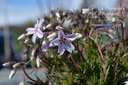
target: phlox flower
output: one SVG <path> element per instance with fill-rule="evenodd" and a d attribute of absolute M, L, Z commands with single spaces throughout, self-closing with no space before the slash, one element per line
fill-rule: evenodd
<path fill-rule="evenodd" d="M 57 45 L 58 47 L 58 52 L 61 56 L 65 51 L 65 48 L 68 52 L 72 53 L 72 52 L 75 48 L 73 44 L 70 42 L 76 39 L 76 35 L 75 34 L 71 34 L 65 35 L 63 31 L 64 30 L 59 30 L 58 33 L 58 38 L 57 38 L 52 41 L 53 45 Z"/>
<path fill-rule="evenodd" d="M 26 30 L 28 35 L 29 34 L 33 34 L 32 39 L 32 40 L 34 44 L 37 38 L 38 36 L 38 38 L 42 38 L 43 37 L 43 33 L 40 28 L 42 27 L 42 22 L 43 24 L 44 19 L 39 19 L 41 20 L 37 19 L 37 23 L 36 23 L 34 28 L 27 28 Z"/>

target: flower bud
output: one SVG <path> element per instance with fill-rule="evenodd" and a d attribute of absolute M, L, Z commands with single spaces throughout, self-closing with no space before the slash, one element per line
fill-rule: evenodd
<path fill-rule="evenodd" d="M 31 56 L 30 60 L 33 61 L 34 60 L 34 56 Z"/>
<path fill-rule="evenodd" d="M 115 22 L 116 20 L 114 16 L 112 19 L 112 22 Z"/>
<path fill-rule="evenodd" d="M 30 40 L 28 39 L 29 38 L 25 39 L 24 43 L 26 43 Z"/>
<path fill-rule="evenodd" d="M 40 65 L 40 60 L 39 56 L 37 56 L 36 61 L 37 66 L 39 69 Z"/>
<path fill-rule="evenodd" d="M 31 35 L 27 33 L 26 36 L 27 36 Z"/>
<path fill-rule="evenodd" d="M 56 26 L 57 31 L 58 30 L 60 30 L 64 29 L 64 28 L 60 26 Z"/>
<path fill-rule="evenodd" d="M 17 63 L 12 66 L 12 67 L 16 69 L 20 67 L 20 63 Z"/>
<path fill-rule="evenodd" d="M 77 38 L 81 38 L 82 36 L 83 35 L 79 33 L 75 33 L 76 37 Z"/>
<path fill-rule="evenodd" d="M 54 14 L 59 18 L 60 18 L 60 14 L 57 12 Z"/>
<path fill-rule="evenodd" d="M 4 66 L 10 66 L 12 64 L 9 62 L 7 62 L 2 65 Z"/>
<path fill-rule="evenodd" d="M 49 24 L 45 27 L 48 28 L 52 26 L 52 24 Z"/>
<path fill-rule="evenodd" d="M 31 53 L 32 56 L 36 55 L 35 54 L 36 49 L 33 49 Z"/>
<path fill-rule="evenodd" d="M 21 40 L 25 38 L 25 34 L 23 34 L 19 36 L 18 39 L 19 40 Z"/>
<path fill-rule="evenodd" d="M 13 62 L 7 62 L 2 65 L 4 66 L 10 66 L 16 63 L 17 62 L 11 61 Z"/>
<path fill-rule="evenodd" d="M 20 85 L 25 85 L 25 83 L 23 79 L 19 84 Z"/>
<path fill-rule="evenodd" d="M 43 26 L 43 30 L 47 29 L 45 28 L 47 27 Z"/>
<path fill-rule="evenodd" d="M 14 76 L 16 72 L 17 71 L 13 69 L 10 74 L 9 77 L 9 79 L 12 79 L 13 75 Z"/>
<path fill-rule="evenodd" d="M 87 24 L 89 21 L 89 19 L 87 19 L 86 22 Z"/>
<path fill-rule="evenodd" d="M 56 33 L 55 32 L 51 34 L 46 37 L 51 40 L 52 39 L 56 37 Z"/>

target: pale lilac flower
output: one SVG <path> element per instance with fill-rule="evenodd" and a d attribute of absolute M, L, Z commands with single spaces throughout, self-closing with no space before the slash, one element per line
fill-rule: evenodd
<path fill-rule="evenodd" d="M 52 44 L 52 40 L 44 40 L 42 43 L 42 51 L 45 52 L 47 51 L 49 47 L 53 47 L 55 45 Z"/>
<path fill-rule="evenodd" d="M 75 48 L 73 44 L 70 42 L 76 39 L 76 35 L 74 34 L 65 35 L 63 31 L 61 30 L 59 30 L 58 33 L 58 38 L 54 39 L 52 42 L 53 44 L 58 46 L 58 52 L 61 56 L 65 51 L 65 49 L 71 53 L 72 53 L 72 52 Z"/>
<path fill-rule="evenodd" d="M 42 44 L 42 51 L 45 52 L 47 51 L 49 46 L 50 42 L 46 40 L 44 40 Z"/>
<path fill-rule="evenodd" d="M 38 20 L 37 18 L 37 23 L 36 23 L 34 28 L 28 28 L 25 30 L 29 33 L 26 34 L 33 34 L 32 39 L 32 40 L 34 44 L 37 38 L 38 36 L 38 38 L 42 38 L 43 37 L 43 33 L 40 29 L 42 26 L 42 24 L 44 20 L 42 19 Z"/>
<path fill-rule="evenodd" d="M 55 32 L 51 34 L 47 37 L 48 39 L 49 40 L 44 40 L 42 43 L 42 51 L 45 52 L 48 50 L 48 47 L 52 47 L 55 46 L 51 43 L 54 38 L 56 37 L 56 33 Z"/>

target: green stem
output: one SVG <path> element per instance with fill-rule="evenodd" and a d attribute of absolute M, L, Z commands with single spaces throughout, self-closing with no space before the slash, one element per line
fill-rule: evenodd
<path fill-rule="evenodd" d="M 81 76 L 82 74 L 83 76 L 83 74 L 76 62 L 74 58 L 71 56 L 71 59 L 75 67 Z M 84 75 L 84 79 L 90 83 L 90 85 L 92 85 L 92 83 L 89 78 L 85 75 Z"/>

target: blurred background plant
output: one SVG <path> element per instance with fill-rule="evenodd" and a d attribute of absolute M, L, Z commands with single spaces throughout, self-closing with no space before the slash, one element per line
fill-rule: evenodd
<path fill-rule="evenodd" d="M 127 36 L 127 30 L 126 28 L 124 19 L 128 18 L 127 17 L 127 9 L 120 10 L 115 12 L 115 16 L 111 16 L 111 18 L 109 18 L 104 12 L 98 11 L 100 10 L 96 8 L 92 6 L 91 6 L 87 9 L 78 10 L 72 11 L 67 11 L 66 6 L 60 5 L 63 8 L 58 9 L 54 9 L 54 5 L 52 8 L 51 4 L 55 2 L 51 0 L 47 5 L 49 9 L 49 13 L 47 13 L 42 16 L 42 9 L 45 10 L 42 6 L 40 2 L 40 0 L 37 0 L 38 7 L 40 11 L 40 17 L 37 18 L 41 18 L 43 17 L 45 21 L 44 20 L 43 26 L 48 26 L 48 23 L 52 25 L 45 30 L 43 29 L 45 28 L 41 28 L 42 31 L 51 33 L 53 32 L 57 32 L 57 30 L 55 29 L 58 25 L 64 27 L 63 31 L 67 34 L 74 33 L 80 33 L 81 38 L 77 38 L 74 42 L 73 40 L 73 44 L 75 47 L 75 49 L 72 54 L 66 51 L 62 56 L 58 55 L 56 51 L 57 51 L 56 48 L 51 48 L 46 52 L 42 54 L 39 52 L 40 56 L 38 56 L 40 58 L 41 62 L 41 67 L 43 67 L 47 68 L 46 74 L 47 78 L 46 80 L 41 79 L 37 76 L 36 75 L 37 79 L 33 80 L 33 78 L 30 78 L 25 71 L 25 67 L 28 65 L 32 65 L 33 68 L 37 67 L 36 64 L 36 60 L 37 56 L 35 54 L 34 59 L 32 59 L 31 51 L 36 48 L 37 50 L 41 44 L 43 39 L 39 40 L 39 38 L 35 45 L 31 40 L 31 39 L 25 43 L 23 42 L 26 40 L 32 37 L 30 36 L 32 35 L 26 35 L 25 40 L 24 38 L 22 42 L 17 41 L 20 43 L 19 48 L 22 49 L 25 47 L 24 52 L 30 60 L 26 63 L 27 62 L 20 62 L 18 63 L 14 62 L 10 65 L 13 65 L 13 69 L 11 73 L 12 76 L 16 73 L 17 69 L 22 68 L 22 69 L 25 74 L 32 82 L 28 82 L 36 85 L 43 85 L 51 83 L 51 84 L 64 85 L 98 85 L 123 85 L 127 78 L 126 74 L 127 74 L 127 41 L 128 37 Z M 10 26 L 13 28 L 10 28 L 16 36 L 17 38 L 20 34 L 25 33 L 26 28 L 31 27 L 33 27 L 33 21 L 19 26 Z M 86 5 L 82 5 L 82 7 L 89 7 Z M 89 4 L 92 2 L 85 1 L 83 2 L 88 2 Z M 53 14 L 50 17 L 49 14 Z M 20 28 L 18 29 L 12 29 L 14 28 Z M 62 2 L 58 1 L 59 4 Z M 67 6 L 69 7 L 69 3 Z M 51 7 L 50 9 L 49 7 L 50 5 Z M 93 1 L 92 4 L 94 3 Z M 60 7 L 55 7 L 58 8 Z"/>
<path fill-rule="evenodd" d="M 127 54 L 128 49 L 127 46 L 128 38 L 127 33 L 128 33 L 126 28 L 124 19 L 127 18 L 127 13 L 126 9 L 121 9 L 113 12 L 115 13 L 111 20 L 109 19 L 108 19 L 107 15 L 102 12 L 100 12 L 97 8 L 93 7 L 88 7 L 90 8 L 73 11 L 67 11 L 55 10 L 51 11 L 50 16 L 44 16 L 44 20 L 42 23 L 42 25 L 37 23 L 34 28 L 28 28 L 26 33 L 20 36 L 19 39 L 24 46 L 25 47 L 24 52 L 29 58 L 29 62 L 20 62 L 12 64 L 13 68 L 12 72 L 11 73 L 11 78 L 16 73 L 17 69 L 22 68 L 24 74 L 33 82 L 29 82 L 30 84 L 39 85 L 57 84 L 58 85 L 113 85 L 124 85 L 127 80 L 127 70 L 128 62 L 127 64 L 128 57 L 127 59 L 128 52 Z M 62 49 L 59 49 L 58 51 L 60 54 L 60 56 L 57 52 L 57 47 L 50 47 L 50 44 L 48 45 L 49 47 L 48 51 L 43 51 L 44 47 L 47 43 L 43 44 L 44 40 L 50 40 L 49 43 L 57 42 L 54 40 L 57 34 L 61 36 L 59 39 L 62 39 L 64 40 L 59 40 L 59 41 L 61 45 L 64 41 L 66 44 L 65 38 L 63 39 L 63 34 L 60 30 L 62 31 L 63 30 L 66 35 L 75 34 L 77 39 L 76 40 L 72 42 L 75 48 L 76 49 L 72 52 L 65 47 L 66 51 L 60 53 Z M 31 64 L 33 68 L 34 67 L 43 67 L 47 68 L 46 73 L 46 77 L 47 77 L 45 81 L 36 76 L 37 78 L 36 80 L 28 76 L 28 75 L 25 71 L 25 67 Z M 34 40 L 34 35 L 38 30 L 39 32 L 38 27 L 42 32 L 43 38 L 41 37 L 37 34 L 38 38 L 36 38 L 36 43 Z M 37 31 L 33 33 L 29 33 L 30 30 L 31 32 L 35 29 Z M 52 35 L 52 40 L 48 38 Z M 71 46 L 69 46 L 69 49 L 72 49 Z M 65 25 L 68 21 L 69 23 Z M 69 40 L 71 37 L 70 35 Z M 52 34 L 55 33 L 55 35 Z M 33 38 L 32 40 L 30 39 Z"/>

